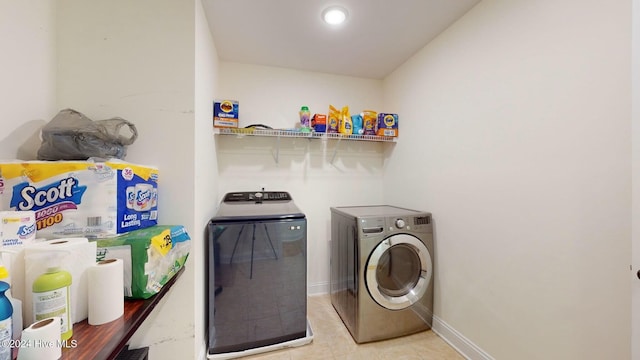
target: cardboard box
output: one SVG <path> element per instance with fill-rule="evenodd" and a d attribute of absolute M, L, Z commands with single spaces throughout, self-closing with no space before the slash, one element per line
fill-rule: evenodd
<path fill-rule="evenodd" d="M 398 137 L 398 114 L 383 113 L 379 113 L 378 116 L 377 127 L 377 131 L 376 136 Z"/>
<path fill-rule="evenodd" d="M 35 211 L 36 237 L 41 238 L 77 237 L 98 238 L 114 236 L 130 231 L 157 225 L 158 213 L 158 200 L 157 189 L 159 172 L 157 168 L 117 160 L 104 162 L 84 161 L 52 161 L 0 162 L 0 210 L 11 211 Z"/>
<path fill-rule="evenodd" d="M 326 132 L 327 122 L 327 118 L 325 114 L 314 114 L 311 121 L 311 126 L 315 132 Z"/>
<path fill-rule="evenodd" d="M 191 240 L 183 226 L 160 225 L 138 230 L 113 238 L 96 240 L 97 250 L 96 261 L 119 258 L 123 260 L 124 270 L 124 292 L 126 298 L 145 299 L 157 293 L 185 264 L 190 250 Z"/>
<path fill-rule="evenodd" d="M 214 100 L 213 111 L 213 121 L 214 127 L 221 128 L 237 128 L 239 119 L 239 105 L 238 101 L 234 100 Z"/>

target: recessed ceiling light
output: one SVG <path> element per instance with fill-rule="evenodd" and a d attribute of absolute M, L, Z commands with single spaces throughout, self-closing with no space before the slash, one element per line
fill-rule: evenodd
<path fill-rule="evenodd" d="M 342 23 L 346 20 L 347 16 L 347 10 L 341 7 L 330 7 L 325 9 L 322 13 L 322 17 L 325 22 L 331 25 L 338 25 Z"/>

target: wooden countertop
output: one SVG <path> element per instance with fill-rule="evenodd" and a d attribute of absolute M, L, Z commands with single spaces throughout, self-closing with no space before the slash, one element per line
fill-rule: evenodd
<path fill-rule="evenodd" d="M 62 359 L 70 359 L 79 360 L 83 359 L 100 360 L 114 360 L 132 336 L 184 271 L 184 266 L 162 288 L 159 293 L 146 300 L 125 300 L 124 307 L 124 315 L 117 319 L 106 324 L 96 326 L 88 324 L 88 319 L 73 325 L 73 336 L 67 343 L 68 347 L 62 348 Z"/>

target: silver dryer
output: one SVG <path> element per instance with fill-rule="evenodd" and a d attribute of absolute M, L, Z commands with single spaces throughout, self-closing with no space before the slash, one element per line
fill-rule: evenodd
<path fill-rule="evenodd" d="M 433 233 L 430 213 L 385 205 L 375 206 L 331 207 L 331 271 L 330 282 L 331 302 L 356 342 L 361 343 L 403 336 L 431 328 L 433 314 Z"/>

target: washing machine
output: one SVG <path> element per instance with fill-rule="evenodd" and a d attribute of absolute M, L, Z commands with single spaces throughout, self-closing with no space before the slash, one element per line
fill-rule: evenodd
<path fill-rule="evenodd" d="M 207 266 L 206 278 L 207 294 L 206 304 L 207 316 L 208 359 L 231 359 L 284 348 L 304 345 L 312 342 L 313 334 L 307 320 L 307 218 L 296 205 L 288 191 L 243 191 L 227 193 L 221 203 L 218 212 L 208 223 Z"/>
<path fill-rule="evenodd" d="M 386 205 L 372 206 L 331 207 L 331 238 L 330 291 L 331 303 L 356 342 L 361 343 L 393 338 L 431 329 L 433 313 L 433 240 L 432 218 L 430 213 Z"/>

